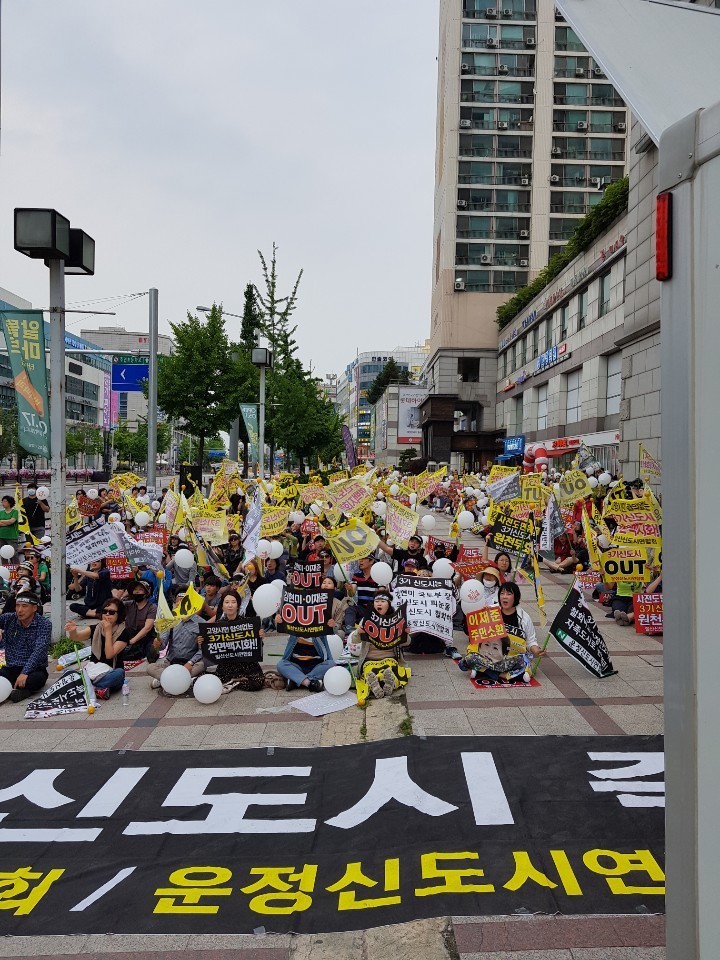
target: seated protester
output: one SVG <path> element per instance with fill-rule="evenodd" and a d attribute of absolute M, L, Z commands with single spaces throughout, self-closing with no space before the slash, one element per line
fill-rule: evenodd
<path fill-rule="evenodd" d="M 629 626 L 633 624 L 635 620 L 633 609 L 633 594 L 644 592 L 644 586 L 642 582 L 619 582 L 616 586 L 616 592 L 611 604 L 611 609 L 615 622 L 622 626 Z"/>
<path fill-rule="evenodd" d="M 158 689 L 161 685 L 161 676 L 164 669 L 170 665 L 179 664 L 185 667 L 193 677 L 199 676 L 205 669 L 200 641 L 200 627 L 205 621 L 200 614 L 191 614 L 181 620 L 183 621 L 153 640 L 153 644 L 158 654 L 162 647 L 166 645 L 166 657 L 148 665 L 147 671 L 151 689 Z M 178 600 L 185 595 L 180 594 Z"/>
<path fill-rule="evenodd" d="M 401 569 L 407 560 L 414 560 L 417 570 L 424 568 L 430 569 L 431 565 L 424 556 L 422 548 L 422 537 L 414 535 L 409 538 L 407 549 L 389 546 L 384 540 L 380 539 L 378 548 L 389 557 L 391 561 L 395 561 Z"/>
<path fill-rule="evenodd" d="M 216 672 L 223 684 L 248 692 L 256 692 L 264 688 L 265 682 L 264 673 L 260 664 L 256 662 L 247 663 L 235 668 L 221 664 L 216 666 L 205 659 L 205 669 L 209 672 Z M 223 595 L 221 610 L 215 621 L 217 623 L 231 623 L 239 618 L 242 604 L 241 598 L 236 590 L 231 589 Z M 262 629 L 259 636 L 264 637 Z M 198 642 L 202 645 L 202 636 Z"/>
<path fill-rule="evenodd" d="M 380 647 L 370 640 L 361 623 L 356 630 L 355 636 L 360 645 L 357 667 L 356 689 L 359 705 L 364 705 L 370 692 L 377 699 L 391 696 L 395 691 L 407 685 L 410 677 L 410 669 L 399 665 L 398 658 L 399 646 Z M 380 587 L 376 593 L 373 602 L 373 609 L 379 616 L 386 617 L 394 613 L 391 603 L 391 595 L 386 588 Z"/>
<path fill-rule="evenodd" d="M 231 531 L 228 538 L 228 545 L 224 551 L 224 564 L 231 578 L 242 562 L 244 552 L 242 547 L 239 534 Z"/>
<path fill-rule="evenodd" d="M 555 560 L 551 561 L 544 558 L 542 556 L 538 557 L 538 562 L 545 565 L 551 571 L 557 573 L 569 573 L 574 572 L 578 561 L 573 545 L 571 543 L 569 534 L 564 534 L 554 539 L 553 548 Z"/>
<path fill-rule="evenodd" d="M 106 568 L 105 560 L 91 562 L 86 571 L 76 567 L 70 567 L 73 577 L 73 581 L 70 586 L 71 589 L 80 590 L 84 588 L 85 592 L 83 602 L 70 603 L 69 610 L 83 618 L 92 619 L 100 619 L 100 611 L 106 600 L 110 598 L 112 586 L 110 571 Z"/>
<path fill-rule="evenodd" d="M 51 636 L 51 621 L 41 615 L 41 605 L 38 591 L 23 590 L 16 595 L 16 612 L 5 612 L 0 615 L 1 644 L 5 652 L 5 665 L 0 668 L 0 675 L 10 681 L 14 688 L 9 696 L 10 702 L 19 702 L 31 696 L 43 688 L 48 678 L 48 653 Z"/>
<path fill-rule="evenodd" d="M 168 541 L 166 548 L 166 558 L 171 559 L 179 548 L 180 544 L 180 538 L 177 534 L 173 534 L 169 536 Z"/>
<path fill-rule="evenodd" d="M 451 550 L 448 554 L 445 543 L 439 542 L 435 543 L 433 552 L 436 560 L 438 559 L 447 558 L 453 563 L 457 562 L 459 551 L 457 544 Z M 430 570 L 432 566 L 428 560 Z"/>
<path fill-rule="evenodd" d="M 43 558 L 40 550 L 36 548 L 36 578 L 40 587 L 41 599 L 43 603 L 49 602 L 51 594 L 51 580 L 49 566 L 48 562 Z"/>
<path fill-rule="evenodd" d="M 33 574 L 35 565 L 28 563 L 19 564 L 17 579 L 8 583 L 7 586 L 9 593 L 4 606 L 3 611 L 7 613 L 14 612 L 16 608 L 15 605 L 17 595 L 22 591 L 27 590 L 37 593 L 42 602 L 42 598 L 39 585 Z"/>
<path fill-rule="evenodd" d="M 334 558 L 328 547 L 323 547 L 318 553 L 318 560 L 323 564 L 323 574 L 332 574 L 335 562 Z"/>
<path fill-rule="evenodd" d="M 286 582 L 286 567 L 281 560 L 269 558 L 265 562 L 265 582 L 268 583 L 279 580 Z"/>
<path fill-rule="evenodd" d="M 533 657 L 541 657 L 546 654 L 537 643 L 535 629 L 530 616 L 519 607 L 521 595 L 519 587 L 513 583 L 504 583 L 499 590 L 499 599 L 503 620 L 508 634 L 507 638 L 496 639 L 479 645 L 477 652 L 470 652 L 458 662 L 460 670 L 477 672 L 483 679 L 493 683 L 529 682 L 529 674 L 527 668 Z"/>
<path fill-rule="evenodd" d="M 289 523 L 284 533 L 278 538 L 283 544 L 284 550 L 288 557 L 288 562 L 292 562 L 297 559 L 300 545 L 298 538 L 295 534 L 294 530 L 294 526 L 298 526 Z"/>
<path fill-rule="evenodd" d="M 150 661 L 157 660 L 157 652 L 153 645 L 155 634 L 154 626 L 157 615 L 157 606 L 149 601 L 151 589 L 150 584 L 146 581 L 131 581 L 130 591 L 131 601 L 126 608 L 126 625 L 131 635 L 123 655 L 123 661 L 141 660 L 146 658 Z"/>
<path fill-rule="evenodd" d="M 502 582 L 502 576 L 498 567 L 491 563 L 483 569 L 479 579 L 484 589 L 483 606 L 499 605 L 498 592 Z"/>
<path fill-rule="evenodd" d="M 128 644 L 130 637 L 130 632 L 125 622 L 126 607 L 121 601 L 111 598 L 104 603 L 100 612 L 100 621 L 96 626 L 79 628 L 74 621 L 69 621 L 64 627 L 72 641 L 83 642 L 91 638 L 91 665 L 87 671 L 92 683 L 97 697 L 102 700 L 108 700 L 112 692 L 120 690 L 125 680 L 125 673 L 122 663 L 122 655 Z"/>
<path fill-rule="evenodd" d="M 203 608 L 200 612 L 200 616 L 206 620 L 216 615 L 219 606 L 222 600 L 222 596 L 220 592 L 221 580 L 216 576 L 212 574 L 208 574 L 204 579 L 204 584 L 203 588 L 200 592 L 204 600 Z"/>
<path fill-rule="evenodd" d="M 133 581 L 117 580 L 112 582 L 111 599 L 117 600 L 121 602 L 125 605 L 129 604 L 131 600 L 128 590 Z"/>
<path fill-rule="evenodd" d="M 403 648 L 404 653 L 415 655 L 433 655 L 443 653 L 450 649 L 459 655 L 454 646 L 448 646 L 443 639 L 424 632 L 416 632 L 409 635 L 409 644 Z M 426 568 L 419 571 L 416 568 L 416 560 L 408 559 L 403 563 L 402 574 L 406 576 L 416 576 L 421 579 L 432 577 L 432 571 Z M 453 653 L 446 654 L 452 657 Z"/>
<path fill-rule="evenodd" d="M 261 586 L 267 582 L 260 573 L 260 566 L 258 560 L 251 560 L 244 564 L 244 571 L 246 579 L 246 585 L 252 595 Z M 255 617 L 256 615 L 251 599 L 245 611 L 246 615 L 250 617 Z"/>
<path fill-rule="evenodd" d="M 176 595 L 179 590 L 186 590 L 188 586 L 195 583 L 198 573 L 197 563 L 195 561 L 189 568 L 178 566 L 173 558 L 165 564 L 165 570 L 172 572 L 173 582 L 173 591 Z M 187 543 L 180 542 L 178 549 L 190 549 Z"/>
<path fill-rule="evenodd" d="M 304 536 L 298 559 L 302 562 L 312 562 L 318 559 L 318 555 L 326 546 L 326 541 L 323 535 L 316 535 L 310 542 L 309 535 Z"/>
<path fill-rule="evenodd" d="M 155 571 L 151 569 L 148 565 L 142 564 L 135 568 L 131 568 L 135 574 L 137 579 L 147 581 L 151 587 L 150 602 L 157 605 L 159 592 L 163 583 Z"/>
<path fill-rule="evenodd" d="M 378 589 L 378 584 L 372 579 L 370 572 L 374 563 L 374 558 L 370 555 L 359 560 L 358 565 L 361 571 L 353 576 L 351 582 L 347 584 L 346 591 L 349 598 L 349 604 L 345 614 L 345 633 L 349 634 L 364 614 L 367 608 L 371 606 L 375 595 Z"/>
<path fill-rule="evenodd" d="M 338 596 L 337 585 L 334 577 L 326 573 L 321 583 L 321 590 L 333 590 L 333 604 L 331 617 L 329 624 L 335 634 L 342 639 L 345 640 L 344 621 L 344 615 L 348 605 L 348 599 L 342 595 Z"/>
<path fill-rule="evenodd" d="M 282 657 L 277 665 L 277 671 L 286 681 L 286 690 L 290 691 L 304 687 L 314 693 L 320 692 L 323 688 L 322 679 L 327 671 L 335 665 L 330 650 L 327 636 L 323 635 L 308 637 L 293 635 L 289 639 Z M 279 612 L 275 617 L 275 621 L 281 631 L 283 620 Z M 331 626 L 336 622 L 331 618 L 327 626 Z"/>
<path fill-rule="evenodd" d="M 491 538 L 486 538 L 483 550 L 483 560 L 489 564 L 494 564 L 500 572 L 502 580 L 501 582 L 506 582 L 512 575 L 512 559 L 508 553 L 504 551 L 499 551 L 495 556 L 494 560 L 490 562 L 489 551 Z"/>

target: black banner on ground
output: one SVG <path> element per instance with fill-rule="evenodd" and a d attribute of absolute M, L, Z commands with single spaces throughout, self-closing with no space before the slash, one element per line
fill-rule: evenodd
<path fill-rule="evenodd" d="M 519 910 L 548 914 L 625 914 L 663 911 L 664 792 L 661 737 L 411 738 L 329 748 L 288 748 L 185 752 L 5 754 L 0 777 L 0 868 L 4 935 L 107 933 L 250 933 L 260 925 L 269 931 L 309 933 L 357 929 L 443 915 L 511 915 Z"/>
<path fill-rule="evenodd" d="M 259 618 L 240 617 L 237 621 L 200 624 L 199 628 L 203 641 L 202 650 L 204 659 L 211 664 L 224 666 L 229 668 L 241 666 L 251 662 L 261 662 L 263 655 L 263 644 L 259 636 L 261 623 Z"/>

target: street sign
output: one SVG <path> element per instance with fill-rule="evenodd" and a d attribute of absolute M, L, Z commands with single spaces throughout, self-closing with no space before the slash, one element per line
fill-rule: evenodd
<path fill-rule="evenodd" d="M 113 358 L 112 371 L 112 390 L 124 392 L 142 392 L 143 388 L 143 383 L 149 379 L 149 367 L 147 362 L 137 363 L 133 357 L 133 362 L 128 364 L 115 362 L 115 358 Z"/>
<path fill-rule="evenodd" d="M 129 354 L 118 354 L 112 356 L 112 363 L 122 365 L 148 365 L 148 356 L 140 356 Z"/>

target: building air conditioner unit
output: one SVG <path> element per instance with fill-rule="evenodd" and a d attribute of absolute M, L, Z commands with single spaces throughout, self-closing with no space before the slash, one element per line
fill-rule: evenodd
<path fill-rule="evenodd" d="M 526 259 L 520 259 L 519 263 L 520 267 L 528 267 L 529 261 Z"/>
<path fill-rule="evenodd" d="M 601 185 L 603 181 L 603 178 L 599 177 L 591 177 L 590 180 L 591 184 L 596 187 Z"/>
<path fill-rule="evenodd" d="M 615 130 L 619 132 L 625 132 L 626 128 L 626 123 L 624 122 L 618 122 L 615 126 Z"/>
<path fill-rule="evenodd" d="M 549 179 L 551 183 L 559 183 L 560 179 L 559 175 L 552 174 Z"/>
<path fill-rule="evenodd" d="M 508 66 L 504 64 L 500 64 L 498 67 L 498 73 L 504 75 L 508 74 L 509 72 L 509 68 Z"/>
<path fill-rule="evenodd" d="M 560 156 L 562 152 L 561 148 L 554 146 L 551 150 L 551 154 L 554 156 Z"/>
<path fill-rule="evenodd" d="M 595 66 L 593 70 L 593 74 L 596 76 L 603 76 L 603 71 L 601 67 L 597 66 Z"/>
<path fill-rule="evenodd" d="M 492 37 L 488 37 L 486 41 L 486 46 L 489 48 L 498 48 L 498 40 Z"/>
<path fill-rule="evenodd" d="M 588 123 L 585 121 L 578 121 L 577 124 L 577 130 L 580 131 L 587 131 L 588 127 Z"/>
<path fill-rule="evenodd" d="M 455 291 L 465 291 L 465 280 L 461 278 L 456 278 L 454 283 L 454 287 Z"/>
<path fill-rule="evenodd" d="M 534 48 L 536 44 L 536 40 L 535 37 L 529 37 L 525 39 L 525 43 L 526 47 Z"/>
<path fill-rule="evenodd" d="M 467 119 L 461 119 L 459 123 L 460 128 L 464 129 L 468 129 L 471 128 L 472 124 L 471 120 Z"/>
<path fill-rule="evenodd" d="M 580 78 L 585 76 L 585 69 L 583 68 L 576 68 L 575 73 L 576 78 Z"/>
<path fill-rule="evenodd" d="M 485 264 L 489 264 L 493 261 L 490 255 L 482 255 L 480 258 L 481 263 Z"/>
<path fill-rule="evenodd" d="M 470 71 L 470 65 L 466 63 L 462 63 L 461 66 L 461 71 L 462 73 L 466 73 Z"/>
<path fill-rule="evenodd" d="M 468 201 L 464 199 L 458 199 L 457 202 L 457 207 L 460 209 L 464 209 L 468 207 Z"/>
<path fill-rule="evenodd" d="M 507 130 L 508 128 L 508 123 L 504 121 L 499 121 L 497 124 L 497 128 L 500 130 Z"/>
<path fill-rule="evenodd" d="M 521 239 L 525 239 L 529 238 L 530 232 L 530 231 L 526 229 L 522 229 L 521 231 L 520 229 L 519 235 Z"/>
<path fill-rule="evenodd" d="M 497 10 L 494 8 L 487 8 L 486 11 L 486 18 L 489 19 L 493 19 L 497 17 Z"/>
<path fill-rule="evenodd" d="M 525 186 L 529 186 L 530 184 L 530 179 L 527 177 L 522 177 L 520 180 L 520 185 Z"/>
<path fill-rule="evenodd" d="M 504 8 L 503 11 L 503 17 L 507 18 L 511 18 L 513 14 L 513 12 L 511 8 Z"/>

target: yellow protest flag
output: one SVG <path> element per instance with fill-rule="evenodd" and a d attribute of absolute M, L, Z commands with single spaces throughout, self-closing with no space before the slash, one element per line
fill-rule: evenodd
<path fill-rule="evenodd" d="M 19 485 L 16 485 L 15 492 L 16 507 L 19 519 L 18 526 L 19 533 L 23 534 L 26 540 L 34 544 L 39 543 L 38 539 L 33 536 L 30 530 L 26 512 L 23 506 L 21 491 Z M 80 521 L 80 526 L 82 523 L 82 517 L 80 516 L 76 498 L 73 497 Z"/>
<path fill-rule="evenodd" d="M 558 482 L 559 492 L 555 493 L 560 505 L 571 505 L 579 500 L 584 499 L 592 493 L 592 489 L 587 476 L 584 472 L 577 470 L 571 470 L 564 475 Z"/>
<path fill-rule="evenodd" d="M 204 599 L 195 589 L 192 584 L 189 584 L 186 591 L 185 596 L 181 598 L 173 610 L 174 614 L 182 618 L 188 617 L 200 611 L 204 604 Z"/>
<path fill-rule="evenodd" d="M 260 537 L 275 536 L 279 536 L 287 527 L 289 513 L 287 509 L 282 507 L 268 507 L 263 505 L 261 517 Z"/>
<path fill-rule="evenodd" d="M 182 618 L 178 616 L 174 616 L 169 606 L 163 588 L 158 591 L 157 610 L 157 615 L 155 621 L 155 629 L 158 635 L 161 636 L 181 622 Z"/>
<path fill-rule="evenodd" d="M 379 536 L 361 520 L 353 518 L 346 525 L 323 531 L 334 556 L 339 564 L 346 563 L 364 558 L 372 554 L 379 544 Z"/>
<path fill-rule="evenodd" d="M 408 547 L 409 538 L 415 534 L 420 515 L 391 497 L 387 501 L 387 508 L 385 518 L 386 532 L 400 548 Z"/>
<path fill-rule="evenodd" d="M 596 571 L 600 571 L 601 567 L 599 554 L 594 533 L 585 505 L 583 505 L 582 518 L 583 533 L 585 538 L 591 567 Z"/>
<path fill-rule="evenodd" d="M 65 516 L 67 529 L 71 530 L 79 528 L 83 523 L 83 519 L 80 513 L 76 495 L 73 495 L 66 506 Z"/>

